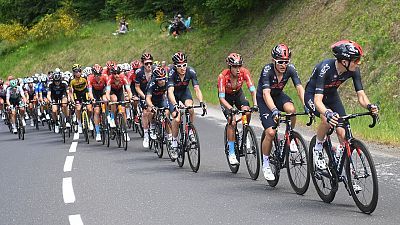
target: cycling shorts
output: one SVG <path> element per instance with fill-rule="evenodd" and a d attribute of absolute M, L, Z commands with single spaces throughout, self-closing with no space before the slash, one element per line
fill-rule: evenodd
<path fill-rule="evenodd" d="M 242 110 L 240 109 L 244 106 L 250 106 L 249 103 L 249 102 L 246 98 L 242 90 L 243 89 L 239 89 L 241 90 L 234 94 L 226 94 L 225 96 L 225 100 L 232 106 L 236 106 L 237 109 Z M 228 120 L 229 114 L 229 110 L 227 109 L 222 105 L 221 104 L 221 108 L 226 119 L 227 118 Z"/>
<path fill-rule="evenodd" d="M 330 109 L 334 112 L 338 113 L 341 116 L 347 115 L 346 114 L 343 104 L 337 91 L 333 93 L 328 95 L 324 95 L 323 97 L 323 101 L 322 101 L 326 108 Z M 314 101 L 314 94 L 312 93 L 307 93 L 306 91 L 304 99 L 307 108 L 317 116 L 320 117 L 320 114 L 316 109 Z"/>
<path fill-rule="evenodd" d="M 276 124 L 272 116 L 272 111 L 270 110 L 262 97 L 257 97 L 257 101 L 259 108 L 260 115 L 260 119 L 265 130 L 266 129 L 275 126 Z M 289 102 L 293 104 L 292 99 L 283 92 L 275 96 L 272 96 L 272 98 L 276 107 L 279 111 L 284 111 L 283 107 L 284 105 L 285 104 Z"/>

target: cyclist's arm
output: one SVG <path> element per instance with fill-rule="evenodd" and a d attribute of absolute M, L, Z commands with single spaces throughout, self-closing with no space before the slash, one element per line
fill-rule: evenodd
<path fill-rule="evenodd" d="M 250 73 L 247 69 L 243 69 L 245 81 L 246 81 L 246 84 L 250 92 L 252 97 L 253 105 L 257 105 L 256 93 L 256 89 L 250 75 Z"/>
<path fill-rule="evenodd" d="M 140 87 L 140 84 L 139 83 L 135 83 L 135 89 L 138 95 L 139 96 L 144 99 L 145 99 L 145 96 L 143 92 Z"/>
<path fill-rule="evenodd" d="M 274 111 L 272 110 L 276 109 L 276 105 L 275 105 L 273 100 L 271 96 L 271 89 L 267 88 L 265 89 L 263 89 L 263 99 L 266 104 L 271 111 Z"/>
<path fill-rule="evenodd" d="M 305 105 L 304 98 L 304 94 L 305 92 L 303 86 L 300 84 L 296 86 L 297 93 L 303 105 Z"/>
<path fill-rule="evenodd" d="M 126 91 L 128 94 L 128 98 L 131 99 L 132 99 L 132 92 L 130 86 L 130 84 L 127 78 L 124 76 L 123 79 L 124 86 Z"/>
<path fill-rule="evenodd" d="M 11 89 L 7 88 L 6 93 L 6 102 L 8 106 L 12 105 L 10 103 L 10 90 Z"/>
<path fill-rule="evenodd" d="M 367 96 L 364 91 L 365 90 L 361 90 L 357 92 L 358 101 L 362 107 L 368 109 L 368 104 L 370 104 L 370 102 Z"/>
<path fill-rule="evenodd" d="M 147 106 L 151 109 L 151 108 L 155 107 L 154 106 L 151 99 L 152 97 L 152 95 L 148 94 L 147 94 L 145 99 L 146 101 Z"/>
<path fill-rule="evenodd" d="M 358 69 L 357 69 L 354 74 L 352 78 L 353 79 L 353 83 L 355 90 L 357 93 L 358 101 L 362 107 L 367 108 L 368 104 L 370 104 L 370 102 L 363 89 L 362 83 L 361 80 L 360 70 Z"/>
<path fill-rule="evenodd" d="M 222 106 L 227 109 L 229 109 L 234 108 L 226 101 L 225 96 L 226 96 L 225 89 L 225 80 L 222 74 L 220 74 L 218 78 L 218 93 L 219 101 Z"/>
<path fill-rule="evenodd" d="M 300 79 L 297 71 L 294 65 L 293 64 L 289 64 L 288 68 L 289 68 L 291 75 L 291 77 L 293 84 L 296 88 L 297 93 L 303 105 L 305 105 L 304 98 L 304 92 L 305 92 Z"/>
<path fill-rule="evenodd" d="M 47 93 L 47 98 L 49 101 L 50 103 L 51 101 L 51 90 L 49 89 Z"/>
<path fill-rule="evenodd" d="M 169 86 L 167 92 L 168 98 L 169 100 L 172 105 L 176 105 L 177 104 L 174 94 L 174 88 L 172 85 L 170 88 Z"/>
<path fill-rule="evenodd" d="M 199 102 L 203 102 L 203 96 L 201 91 L 199 85 L 195 85 L 194 88 L 195 93 L 197 98 L 199 101 Z"/>
<path fill-rule="evenodd" d="M 324 95 L 322 94 L 315 94 L 314 97 L 314 103 L 316 108 L 321 115 L 325 115 L 325 113 L 328 109 L 325 106 L 322 101 L 323 101 L 323 99 Z"/>

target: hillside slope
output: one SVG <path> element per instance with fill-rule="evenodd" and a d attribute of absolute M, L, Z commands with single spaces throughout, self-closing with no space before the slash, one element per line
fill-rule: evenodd
<path fill-rule="evenodd" d="M 26 44 L 15 51 L 0 58 L 0 73 L 3 77 L 11 73 L 21 76 L 39 71 L 45 71 L 59 67 L 66 70 L 74 63 L 78 62 L 84 65 L 88 65 L 112 59 L 122 62 L 126 62 L 139 57 L 142 52 L 149 51 L 159 60 L 170 60 L 171 55 L 179 49 L 187 52 L 190 64 L 197 70 L 203 91 L 208 102 L 217 103 L 216 84 L 216 77 L 225 66 L 224 59 L 229 52 L 236 51 L 244 56 L 245 63 L 253 75 L 253 79 L 257 81 L 262 66 L 269 62 L 271 48 L 278 43 L 285 42 L 293 51 L 293 63 L 297 66 L 303 84 L 307 81 L 315 64 L 325 58 L 331 57 L 329 46 L 340 39 L 351 39 L 361 43 L 366 54 L 361 67 L 363 82 L 367 93 L 373 102 L 381 102 L 381 124 L 372 130 L 366 127 L 368 118 L 353 121 L 353 129 L 357 134 L 371 140 L 394 143 L 400 143 L 400 138 L 395 130 L 400 124 L 398 119 L 400 106 L 397 88 L 400 84 L 399 80 L 400 57 L 399 53 L 400 27 L 400 3 L 396 0 L 326 0 L 322 1 L 308 0 L 288 0 L 274 3 L 266 9 L 260 9 L 244 19 L 229 31 L 220 31 L 216 28 L 202 28 L 176 39 L 171 38 L 159 32 L 158 26 L 155 22 L 134 20 L 129 23 L 135 30 L 124 36 L 111 36 L 116 25 L 112 22 L 98 22 L 85 25 L 74 38 L 59 37 L 54 40 Z M 351 80 L 341 87 L 341 95 L 346 104 L 347 112 L 359 112 Z M 286 91 L 292 96 L 296 104 L 301 107 L 290 82 Z"/>

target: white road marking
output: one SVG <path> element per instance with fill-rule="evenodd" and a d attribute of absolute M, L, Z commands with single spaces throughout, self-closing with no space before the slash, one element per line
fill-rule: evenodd
<path fill-rule="evenodd" d="M 83 225 L 83 224 L 80 214 L 75 214 L 77 215 L 69 215 L 69 219 L 70 225 Z"/>
<path fill-rule="evenodd" d="M 70 153 L 75 152 L 76 152 L 76 147 L 77 149 L 78 142 L 72 142 L 72 143 L 69 150 Z"/>
<path fill-rule="evenodd" d="M 66 177 L 68 178 L 63 178 L 62 188 L 63 192 L 63 196 L 64 202 L 68 204 L 69 203 L 74 203 L 75 201 L 75 197 L 72 184 L 72 178 L 70 177 Z"/>
<path fill-rule="evenodd" d="M 69 172 L 71 171 L 74 158 L 74 156 L 67 156 L 65 161 L 64 168 L 64 172 Z"/>
<path fill-rule="evenodd" d="M 73 140 L 78 140 L 79 138 L 79 133 L 74 133 L 74 137 Z"/>

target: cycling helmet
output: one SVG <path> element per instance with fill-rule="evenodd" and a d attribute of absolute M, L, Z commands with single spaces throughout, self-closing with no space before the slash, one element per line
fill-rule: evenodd
<path fill-rule="evenodd" d="M 185 54 L 181 52 L 177 52 L 173 55 L 172 60 L 175 65 L 177 64 L 186 63 L 187 63 L 187 58 Z"/>
<path fill-rule="evenodd" d="M 74 64 L 72 67 L 72 71 L 75 72 L 81 72 L 82 70 L 81 65 L 79 64 Z"/>
<path fill-rule="evenodd" d="M 156 66 L 159 66 L 160 64 L 160 62 L 156 60 L 156 62 L 155 60 L 153 64 Z"/>
<path fill-rule="evenodd" d="M 110 73 L 113 74 L 117 74 L 121 73 L 121 68 L 119 66 L 115 65 L 113 65 L 110 69 Z"/>
<path fill-rule="evenodd" d="M 153 61 L 153 56 L 149 53 L 143 53 L 141 57 L 142 64 L 143 63 L 146 61 Z"/>
<path fill-rule="evenodd" d="M 0 79 L 0 85 L 4 85 L 4 83 L 3 79 Z"/>
<path fill-rule="evenodd" d="M 57 67 L 54 71 L 54 73 L 60 72 L 62 71 L 58 68 Z"/>
<path fill-rule="evenodd" d="M 43 83 L 47 82 L 47 75 L 46 74 L 42 74 L 41 78 L 40 76 L 40 81 Z"/>
<path fill-rule="evenodd" d="M 135 69 L 139 69 L 142 65 L 142 64 L 139 60 L 135 60 L 131 62 L 131 65 L 132 69 L 137 70 Z"/>
<path fill-rule="evenodd" d="M 70 71 L 66 71 L 65 73 L 64 71 L 64 76 L 65 76 L 68 77 L 66 76 L 71 77 L 72 75 L 72 73 Z"/>
<path fill-rule="evenodd" d="M 12 79 L 14 80 L 10 80 L 9 84 L 10 82 L 10 87 L 13 88 L 17 87 L 18 83 L 18 80 L 16 79 Z"/>
<path fill-rule="evenodd" d="M 178 18 L 182 18 L 182 15 L 180 14 L 177 15 Z"/>
<path fill-rule="evenodd" d="M 286 60 L 290 60 L 291 56 L 291 52 L 289 48 L 284 44 L 279 44 L 272 49 L 271 54 L 272 58 L 277 59 L 275 60 L 279 59 Z"/>
<path fill-rule="evenodd" d="M 229 65 L 227 66 L 242 66 L 243 62 L 242 56 L 239 54 L 235 53 L 231 53 L 231 55 L 230 53 L 226 59 L 226 63 Z"/>
<path fill-rule="evenodd" d="M 39 81 L 38 77 L 35 76 L 31 78 L 33 78 L 33 81 L 35 84 L 39 82 Z"/>
<path fill-rule="evenodd" d="M 55 72 L 53 75 L 53 81 L 61 81 L 62 79 L 62 77 L 61 72 Z"/>
<path fill-rule="evenodd" d="M 11 75 L 9 75 L 7 79 L 9 81 L 13 80 L 15 78 Z"/>
<path fill-rule="evenodd" d="M 363 51 L 360 45 L 357 43 L 353 41 L 349 40 L 342 40 L 338 42 L 337 42 L 331 46 L 331 48 L 335 57 L 339 60 L 343 60 L 354 61 L 360 59 L 363 55 Z"/>
<path fill-rule="evenodd" d="M 111 69 L 112 66 L 117 64 L 117 62 L 112 60 L 110 60 L 106 62 L 106 67 L 109 69 Z"/>
<path fill-rule="evenodd" d="M 92 74 L 92 68 L 90 67 L 85 67 L 85 69 L 83 69 L 82 74 L 85 78 L 87 76 L 91 74 Z"/>
<path fill-rule="evenodd" d="M 100 76 L 102 73 L 103 68 L 98 64 L 95 64 L 92 68 L 92 73 L 96 76 Z"/>
<path fill-rule="evenodd" d="M 34 81 L 35 80 L 31 77 L 29 77 L 26 79 L 26 83 L 33 83 Z"/>
<path fill-rule="evenodd" d="M 152 76 L 155 77 L 156 80 L 164 80 L 167 74 L 166 75 L 166 70 L 162 67 L 157 66 L 153 71 Z"/>

